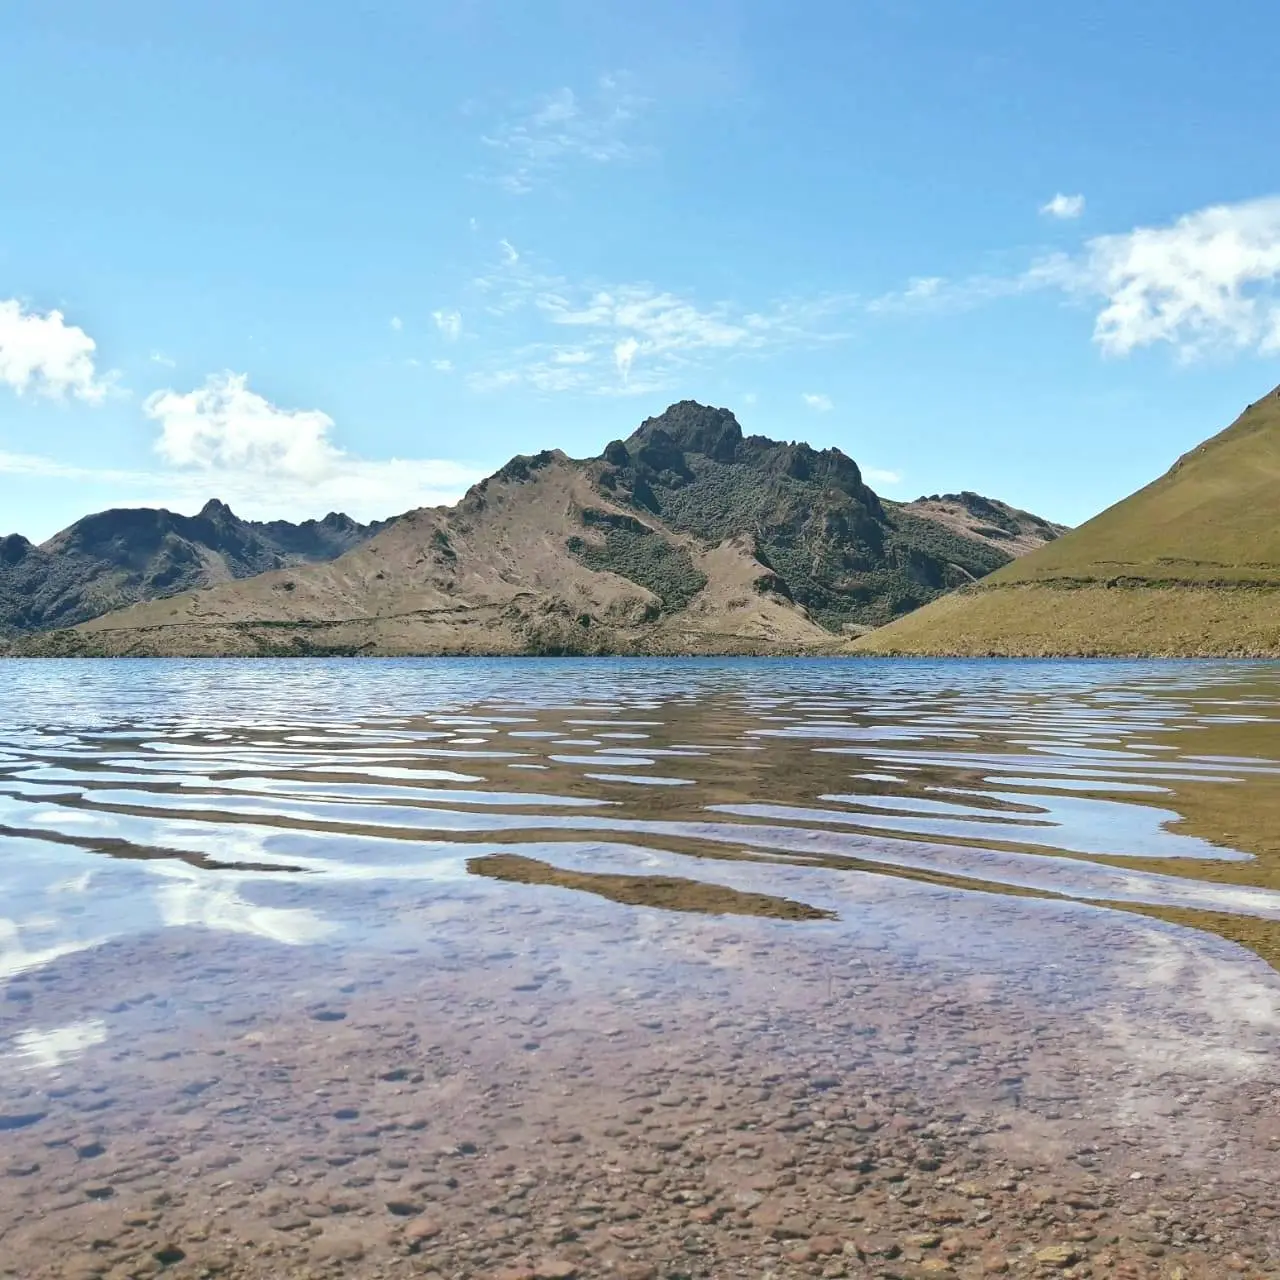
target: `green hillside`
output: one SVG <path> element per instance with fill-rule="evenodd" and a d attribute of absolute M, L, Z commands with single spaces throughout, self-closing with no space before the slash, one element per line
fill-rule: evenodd
<path fill-rule="evenodd" d="M 906 654 L 1007 655 L 1280 655 L 1280 390 L 1249 407 L 1233 425 L 1183 456 L 1165 475 L 1075 530 L 998 570 L 990 577 L 854 642 L 857 651 Z"/>

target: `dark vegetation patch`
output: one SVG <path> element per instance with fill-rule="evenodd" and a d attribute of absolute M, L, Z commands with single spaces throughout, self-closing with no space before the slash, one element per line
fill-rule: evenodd
<path fill-rule="evenodd" d="M 1011 556 L 884 504 L 863 481 L 856 463 L 838 450 L 745 436 L 730 412 L 684 401 L 645 423 L 628 442 L 612 441 L 602 458 L 601 487 L 612 496 L 711 546 L 733 537 L 750 537 L 760 562 L 773 572 L 771 589 L 805 607 L 818 623 L 837 633 L 846 625 L 878 626 L 1008 562 Z M 573 549 L 593 568 L 606 568 L 642 583 L 661 596 L 668 613 L 683 606 L 692 595 L 690 578 L 672 578 L 672 562 L 657 563 L 657 535 L 623 537 L 620 528 L 611 527 L 602 550 L 580 541 Z M 998 506 L 971 495 L 1001 530 L 1011 521 Z"/>
<path fill-rule="evenodd" d="M 593 570 L 610 572 L 634 582 L 652 592 L 660 599 L 664 613 L 673 613 L 683 609 L 706 584 L 707 578 L 695 566 L 687 549 L 672 542 L 635 518 L 589 509 L 582 513 L 586 524 L 604 532 L 603 544 L 572 536 L 566 544 L 571 553 Z"/>

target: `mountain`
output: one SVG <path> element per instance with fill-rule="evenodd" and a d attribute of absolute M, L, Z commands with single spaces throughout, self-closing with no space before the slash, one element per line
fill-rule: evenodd
<path fill-rule="evenodd" d="M 856 651 L 900 654 L 1146 656 L 1280 656 L 1280 388 L 1246 409 L 1233 425 L 1181 457 L 1165 475 L 1085 524 L 985 579 L 853 643 Z"/>
<path fill-rule="evenodd" d="M 386 524 L 362 525 L 339 513 L 296 525 L 281 521 L 259 523 L 240 520 L 224 503 L 213 499 L 194 518 L 156 509 L 116 509 L 85 517 L 38 547 L 16 533 L 0 539 L 0 636 L 70 626 L 135 602 L 151 600 L 292 565 L 332 560 L 366 540 Z"/>
<path fill-rule="evenodd" d="M 333 562 L 280 570 L 128 608 L 28 643 L 25 652 L 122 654 L 794 652 L 835 648 L 844 634 L 856 634 L 1008 563 L 1013 552 L 1057 532 L 1042 521 L 973 495 L 904 505 L 884 502 L 864 483 L 856 463 L 840 452 L 744 435 L 732 412 L 685 401 L 644 422 L 628 440 L 614 440 L 597 459 L 573 460 L 558 450 L 516 457 L 452 507 L 416 510 Z"/>
<path fill-rule="evenodd" d="M 934 495 L 917 499 L 901 508 L 904 513 L 935 522 L 962 536 L 985 544 L 1016 558 L 1058 538 L 1067 531 L 1067 527 L 969 491 L 956 494 Z"/>

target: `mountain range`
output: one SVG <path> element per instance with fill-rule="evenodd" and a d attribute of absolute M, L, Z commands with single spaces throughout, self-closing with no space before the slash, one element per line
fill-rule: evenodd
<path fill-rule="evenodd" d="M 1166 474 L 1071 532 L 992 574 L 853 643 L 857 652 L 912 655 L 1001 656 L 1280 656 L 1280 392 L 1280 387 L 1247 408 L 1232 425 L 1179 458 Z"/>
<path fill-rule="evenodd" d="M 212 499 L 194 518 L 156 509 L 114 509 L 85 517 L 39 546 L 16 534 L 0 538 L 0 636 L 71 626 L 124 606 L 218 583 L 250 577 L 274 569 L 335 559 L 385 527 L 386 522 L 362 525 L 339 513 L 295 525 L 284 521 L 258 523 L 241 520 L 223 503 Z"/>
<path fill-rule="evenodd" d="M 516 457 L 451 507 L 422 508 L 380 525 L 361 526 L 338 515 L 299 526 L 242 522 L 218 502 L 189 520 L 166 512 L 109 512 L 80 522 L 41 547 L 10 538 L 0 544 L 0 625 L 27 634 L 12 644 L 16 652 L 54 654 L 191 654 L 675 653 L 828 651 L 997 569 L 1064 532 L 1062 526 L 973 493 L 935 495 L 904 504 L 883 500 L 864 482 L 858 466 L 841 451 L 745 435 L 732 412 L 686 400 L 647 420 L 626 440 L 613 440 L 599 457 L 576 461 L 558 450 Z"/>

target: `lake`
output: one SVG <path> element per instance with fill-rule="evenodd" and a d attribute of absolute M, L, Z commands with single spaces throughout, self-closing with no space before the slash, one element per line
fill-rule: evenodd
<path fill-rule="evenodd" d="M 1211 1278 L 1280 1272 L 1280 665 L 1256 663 L 437 660 L 0 662 L 0 1275 L 19 1277 L 239 1276 L 648 1277 L 1044 1275 Z"/>

